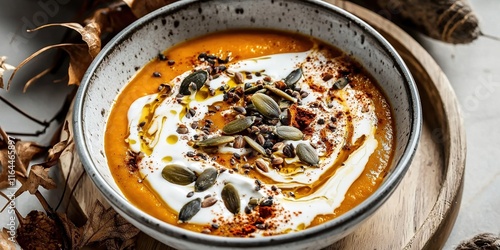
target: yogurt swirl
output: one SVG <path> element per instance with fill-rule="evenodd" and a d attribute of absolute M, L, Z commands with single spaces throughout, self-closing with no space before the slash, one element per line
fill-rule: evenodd
<path fill-rule="evenodd" d="M 327 51 L 314 48 L 306 52 L 278 54 L 235 62 L 227 65 L 227 69 L 203 87 L 184 96 L 178 95 L 181 82 L 194 71 L 186 72 L 172 80 L 169 93 L 162 92 L 137 99 L 130 107 L 128 112 L 129 130 L 128 143 L 131 151 L 142 155 L 138 164 L 140 173 L 147 184 L 167 206 L 179 213 L 185 204 L 197 198 L 215 197 L 216 201 L 212 206 L 202 208 L 185 223 L 205 225 L 224 225 L 253 223 L 256 217 L 263 218 L 261 227 L 246 236 L 272 235 L 301 230 L 309 226 L 317 215 L 331 214 L 342 202 L 350 186 L 362 173 L 370 157 L 378 146 L 375 134 L 377 127 L 377 118 L 374 105 L 367 94 L 354 88 L 350 84 L 338 89 L 333 85 L 344 77 L 340 72 L 345 65 L 343 59 L 338 57 L 332 58 Z M 298 103 L 288 103 L 281 111 L 295 115 L 298 120 L 295 125 L 301 129 L 305 136 L 301 141 L 283 140 L 265 161 L 270 170 L 264 171 L 253 165 L 254 161 L 258 156 L 251 147 L 235 148 L 231 142 L 208 152 L 196 147 L 193 142 L 223 134 L 220 127 L 208 129 L 192 125 L 207 121 L 208 113 L 234 117 L 235 109 L 219 109 L 228 98 L 226 89 L 248 86 L 257 82 L 275 82 L 284 79 L 296 68 L 302 68 L 302 76 L 294 87 L 300 95 Z M 195 183 L 180 185 L 166 181 L 162 176 L 162 170 L 168 163 L 182 166 L 198 175 L 208 168 L 216 168 L 219 173 L 213 186 L 202 192 L 193 192 Z M 320 160 L 317 166 L 309 166 L 301 161 L 298 156 L 284 157 L 283 152 L 284 145 L 293 145 L 295 149 L 302 142 L 313 146 Z M 241 210 L 236 214 L 230 212 L 224 202 L 221 192 L 227 183 L 231 183 L 238 192 Z M 285 158 L 280 167 L 273 167 L 270 160 L 276 157 Z M 194 70 L 204 70 L 208 64 L 201 63 Z M 261 205 L 248 206 L 257 199 Z M 275 120 L 275 126 L 280 126 L 283 120 Z M 242 170 L 246 166 L 253 167 Z M 178 129 L 183 128 L 182 134 Z"/>

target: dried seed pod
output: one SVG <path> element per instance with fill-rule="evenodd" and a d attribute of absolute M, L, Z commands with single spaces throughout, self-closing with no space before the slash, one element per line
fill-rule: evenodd
<path fill-rule="evenodd" d="M 210 138 L 200 141 L 196 141 L 194 144 L 201 147 L 210 147 L 222 145 L 232 142 L 235 140 L 235 137 L 231 136 L 217 136 Z"/>
<path fill-rule="evenodd" d="M 165 166 L 162 171 L 162 177 L 166 180 L 174 184 L 181 185 L 187 185 L 195 181 L 196 180 L 196 176 L 194 172 L 180 165 L 176 164 L 170 164 L 166 166 Z"/>
<path fill-rule="evenodd" d="M 277 126 L 275 130 L 275 134 L 279 136 L 281 139 L 288 140 L 294 140 L 294 141 L 298 140 L 302 140 L 304 135 L 303 135 L 302 131 L 301 131 L 295 127 L 291 126 Z"/>
<path fill-rule="evenodd" d="M 265 88 L 279 97 L 280 97 L 286 100 L 294 103 L 297 102 L 297 99 L 289 95 L 283 91 L 270 85 L 266 85 Z"/>
<path fill-rule="evenodd" d="M 188 221 L 195 215 L 200 211 L 201 207 L 201 199 L 199 198 L 197 198 L 185 204 L 181 209 L 179 213 L 179 221 L 183 222 L 187 222 Z"/>
<path fill-rule="evenodd" d="M 196 90 L 200 89 L 205 83 L 208 80 L 209 76 L 208 72 L 203 70 L 201 70 L 193 73 L 187 76 L 182 82 L 179 89 L 179 93 L 183 95 L 189 95 L 191 94 L 190 87 L 191 83 L 195 83 Z"/>
<path fill-rule="evenodd" d="M 302 162 L 306 163 L 312 166 L 316 166 L 319 162 L 319 158 L 317 153 L 315 149 L 309 144 L 303 143 L 301 143 L 297 145 L 296 149 L 296 153 L 299 158 Z"/>
<path fill-rule="evenodd" d="M 202 192 L 208 189 L 215 184 L 218 175 L 218 171 L 214 168 L 207 168 L 200 174 L 196 180 L 194 187 L 194 191 L 197 192 Z"/>
<path fill-rule="evenodd" d="M 244 136 L 244 139 L 248 145 L 257 152 L 263 155 L 267 155 L 267 154 L 264 148 L 255 141 L 249 137 L 248 136 Z"/>
<path fill-rule="evenodd" d="M 206 198 L 202 201 L 201 206 L 201 208 L 205 208 L 213 206 L 217 201 L 218 200 L 214 197 L 211 196 Z"/>
<path fill-rule="evenodd" d="M 225 125 L 222 130 L 224 133 L 230 135 L 238 133 L 250 127 L 254 122 L 256 117 L 254 116 L 248 116 L 238 119 L 234 120 Z"/>
<path fill-rule="evenodd" d="M 284 81 L 289 88 L 293 88 L 295 84 L 299 81 L 302 76 L 302 70 L 303 69 L 299 68 L 294 70 L 284 79 Z"/>
<path fill-rule="evenodd" d="M 260 113 L 264 116 L 271 119 L 278 118 L 280 118 L 279 117 L 281 113 L 279 106 L 272 98 L 264 94 L 260 93 L 255 93 L 251 98 L 252 103 L 258 111 Z"/>
<path fill-rule="evenodd" d="M 237 190 L 232 184 L 228 183 L 223 188 L 221 192 L 221 196 L 224 203 L 226 207 L 231 213 L 235 214 L 239 213 L 240 209 L 240 198 L 239 194 Z"/>
<path fill-rule="evenodd" d="M 412 23 L 415 27 L 428 36 L 453 44 L 469 43 L 476 39 L 481 33 L 478 19 L 467 1 L 459 0 L 439 1 L 441 0 L 423 0 L 419 1 L 401 0 L 380 0 L 376 1 L 381 8 L 388 13 L 393 13 L 407 22 Z"/>
<path fill-rule="evenodd" d="M 257 167 L 258 168 L 262 171 L 267 173 L 268 171 L 269 173 L 269 170 L 267 162 L 260 158 L 255 160 L 255 163 Z"/>

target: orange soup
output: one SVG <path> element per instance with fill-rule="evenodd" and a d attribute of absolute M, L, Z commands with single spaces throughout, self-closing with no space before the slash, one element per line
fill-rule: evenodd
<path fill-rule="evenodd" d="M 331 45 L 307 36 L 271 30 L 238 30 L 207 35 L 177 45 L 164 51 L 140 70 L 117 98 L 107 124 L 105 140 L 105 151 L 112 174 L 124 194 L 134 205 L 153 216 L 174 225 L 202 233 L 234 237 L 251 237 L 281 234 L 305 229 L 331 220 L 356 206 L 376 190 L 385 176 L 392 158 L 394 145 L 393 130 L 390 107 L 372 77 L 354 60 Z"/>

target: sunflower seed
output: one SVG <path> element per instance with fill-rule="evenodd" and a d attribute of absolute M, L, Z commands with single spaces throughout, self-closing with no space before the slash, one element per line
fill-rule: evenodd
<path fill-rule="evenodd" d="M 265 88 L 269 90 L 269 91 L 282 98 L 286 100 L 294 103 L 297 102 L 297 99 L 289 95 L 283 91 L 279 89 L 269 85 L 266 85 Z"/>
<path fill-rule="evenodd" d="M 248 145 L 258 153 L 262 154 L 263 155 L 267 155 L 264 148 L 255 141 L 249 137 L 248 136 L 244 136 L 244 139 Z"/>
<path fill-rule="evenodd" d="M 285 145 L 283 148 L 283 154 L 288 158 L 293 158 L 297 155 L 295 153 L 295 149 L 293 145 L 293 144 L 290 143 L 290 144 Z"/>
<path fill-rule="evenodd" d="M 271 206 L 273 204 L 273 200 L 271 199 L 267 199 L 263 200 L 260 204 L 260 206 Z"/>
<path fill-rule="evenodd" d="M 185 222 L 190 220 L 193 216 L 197 214 L 201 208 L 201 199 L 199 198 L 197 198 L 185 204 L 181 209 L 179 213 L 179 219 L 181 222 Z"/>
<path fill-rule="evenodd" d="M 205 83 L 208 79 L 209 76 L 207 71 L 201 70 L 193 73 L 187 76 L 182 82 L 179 89 L 179 93 L 183 95 L 191 95 L 190 88 L 191 83 L 194 83 L 196 87 L 196 90 L 200 89 Z"/>
<path fill-rule="evenodd" d="M 284 81 L 288 87 L 293 88 L 295 84 L 299 81 L 302 76 L 302 70 L 303 69 L 299 68 L 294 70 L 284 79 Z"/>
<path fill-rule="evenodd" d="M 319 162 L 319 158 L 317 153 L 313 147 L 309 144 L 303 143 L 301 143 L 297 145 L 296 149 L 296 153 L 299 158 L 302 162 L 306 163 L 312 166 L 316 166 Z"/>
<path fill-rule="evenodd" d="M 166 180 L 172 183 L 179 185 L 187 185 L 195 181 L 196 180 L 196 176 L 194 172 L 180 165 L 174 164 L 170 164 L 166 166 L 165 166 L 162 171 L 162 177 Z"/>
<path fill-rule="evenodd" d="M 283 158 L 279 157 L 275 157 L 277 158 L 273 158 L 271 162 L 272 165 L 279 165 L 283 164 L 284 161 Z"/>
<path fill-rule="evenodd" d="M 279 118 L 281 112 L 280 111 L 279 105 L 270 97 L 264 94 L 260 93 L 256 93 L 251 97 L 251 101 L 255 107 L 258 111 L 260 113 L 264 116 L 271 119 L 275 118 Z"/>
<path fill-rule="evenodd" d="M 246 144 L 244 139 L 243 136 L 239 135 L 238 134 L 235 138 L 233 145 L 233 148 L 243 148 L 245 145 Z"/>
<path fill-rule="evenodd" d="M 243 74 L 242 74 L 239 72 L 235 72 L 234 79 L 234 80 L 237 84 L 241 84 L 244 83 L 244 79 Z"/>
<path fill-rule="evenodd" d="M 342 89 L 349 83 L 349 79 L 347 77 L 343 77 L 339 79 L 333 84 L 333 88 L 337 89 L 339 89 L 337 90 Z"/>
<path fill-rule="evenodd" d="M 281 139 L 288 140 L 294 140 L 294 141 L 298 140 L 302 140 L 304 135 L 303 134 L 298 128 L 291 126 L 278 126 L 275 131 L 276 135 L 278 135 Z"/>
<path fill-rule="evenodd" d="M 235 214 L 239 213 L 240 207 L 240 198 L 238 192 L 234 186 L 232 184 L 228 183 L 229 184 L 226 184 L 222 190 L 221 195 L 223 201 L 226 207 L 231 213 Z"/>
<path fill-rule="evenodd" d="M 238 133 L 248 128 L 253 124 L 255 120 L 255 116 L 249 116 L 234 120 L 225 125 L 222 130 L 225 134 L 229 134 L 229 135 Z"/>
<path fill-rule="evenodd" d="M 231 136 L 217 136 L 210 138 L 201 141 L 197 141 L 196 140 L 195 145 L 202 147 L 210 147 L 217 146 L 229 143 L 234 141 L 235 139 L 235 137 Z"/>
<path fill-rule="evenodd" d="M 201 208 L 204 208 L 213 206 L 217 201 L 217 199 L 216 198 L 211 196 L 212 197 L 208 197 L 203 200 L 201 204 Z"/>
<path fill-rule="evenodd" d="M 197 192 L 202 192 L 208 189 L 215 184 L 217 176 L 218 176 L 218 171 L 214 168 L 207 168 L 200 174 L 196 180 L 194 187 L 194 191 Z"/>
<path fill-rule="evenodd" d="M 256 160 L 255 159 L 255 163 L 257 167 L 258 168 L 262 171 L 267 173 L 269 170 L 267 162 L 260 158 Z"/>

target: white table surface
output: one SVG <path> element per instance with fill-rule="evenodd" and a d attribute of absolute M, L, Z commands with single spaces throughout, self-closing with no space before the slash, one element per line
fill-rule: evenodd
<path fill-rule="evenodd" d="M 488 232 L 500 235 L 500 163 L 498 159 L 500 152 L 500 41 L 482 37 L 469 45 L 449 45 L 418 35 L 417 39 L 435 59 L 448 77 L 455 91 L 463 112 L 464 122 L 467 138 L 467 163 L 465 173 L 465 184 L 461 208 L 455 225 L 444 249 L 452 249 L 463 240 L 482 232 Z M 62 1 L 2 0 L 0 4 L 0 55 L 9 56 L 9 64 L 16 65 L 33 52 L 47 44 L 57 43 L 65 32 L 64 28 L 55 28 L 29 35 L 23 31 L 35 24 L 70 21 L 74 16 L 75 7 Z M 22 93 L 23 83 L 32 75 L 49 65 L 51 56 L 47 55 L 40 60 L 34 61 L 21 71 L 15 79 L 9 92 L 0 89 L 1 95 L 40 120 L 48 120 L 57 112 L 70 88 L 65 87 L 64 83 L 51 82 L 58 77 L 49 77 L 28 89 L 27 93 Z M 470 0 L 472 6 L 479 18 L 483 33 L 494 36 L 500 37 L 500 1 L 492 0 Z M 6 131 L 31 132 L 42 128 L 14 112 L 0 101 L 0 126 Z M 36 199 L 26 194 L 17 200 L 17 206 L 21 213 L 25 214 L 34 209 L 41 209 Z M 27 137 L 23 139 L 34 140 L 46 145 L 57 127 L 54 122 L 45 134 L 37 138 Z M 44 192 L 53 206 L 57 205 L 61 192 L 57 191 Z M 8 217 L 4 211 L 0 217 L 0 227 L 7 223 Z M 43 2 L 57 3 L 57 7 L 44 8 L 39 4 Z"/>

